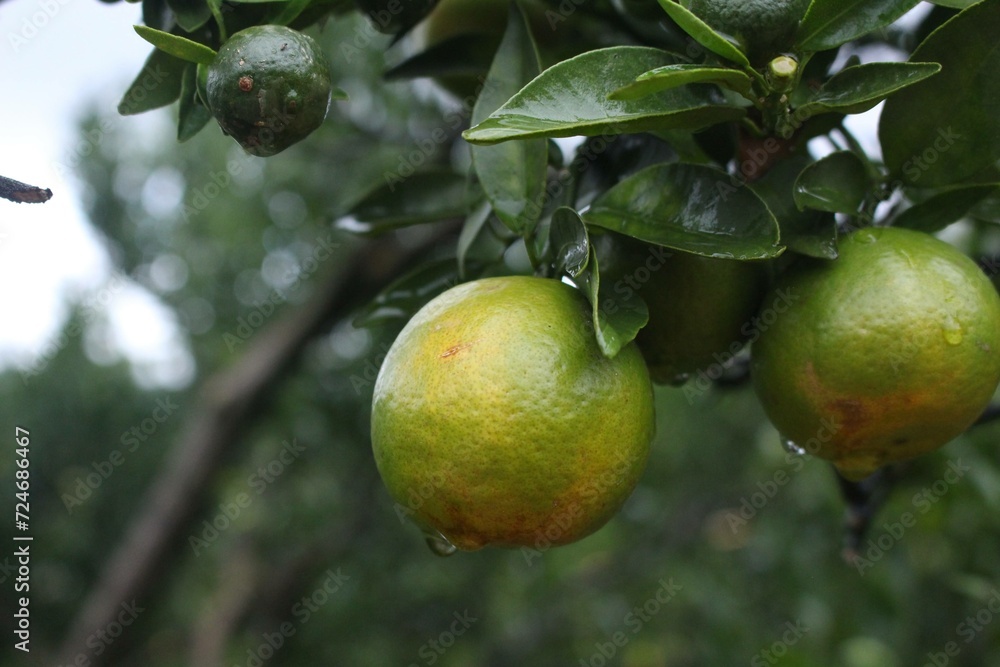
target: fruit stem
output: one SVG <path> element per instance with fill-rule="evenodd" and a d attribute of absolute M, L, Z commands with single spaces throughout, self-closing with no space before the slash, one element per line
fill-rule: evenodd
<path fill-rule="evenodd" d="M 900 476 L 900 467 L 892 465 L 881 468 L 866 478 L 856 482 L 847 479 L 835 471 L 842 495 L 847 506 L 844 528 L 844 544 L 841 556 L 847 564 L 856 565 L 862 541 L 870 528 L 872 521 L 887 499 L 892 486 Z"/>

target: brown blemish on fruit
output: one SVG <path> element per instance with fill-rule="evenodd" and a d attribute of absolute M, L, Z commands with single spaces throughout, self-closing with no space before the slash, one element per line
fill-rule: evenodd
<path fill-rule="evenodd" d="M 246 92 L 250 92 L 253 88 L 254 83 L 252 76 L 242 76 L 239 80 L 238 84 L 241 91 Z"/>
<path fill-rule="evenodd" d="M 441 354 L 439 358 L 447 358 L 455 355 L 471 347 L 476 341 L 470 341 L 470 342 L 458 344 L 451 347 Z"/>

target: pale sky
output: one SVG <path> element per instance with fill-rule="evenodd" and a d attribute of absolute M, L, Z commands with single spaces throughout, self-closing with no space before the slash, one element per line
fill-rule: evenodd
<path fill-rule="evenodd" d="M 94 104 L 113 109 L 152 48 L 135 34 L 131 25 L 140 22 L 140 5 L 123 2 L 108 4 L 94 0 L 5 0 L 0 3 L 0 83 L 4 92 L 0 113 L 0 175 L 53 190 L 54 197 L 46 204 L 15 204 L 0 199 L 0 369 L 13 366 L 23 370 L 52 352 L 56 336 L 68 313 L 67 298 L 82 298 L 109 316 L 112 343 L 136 363 L 136 379 L 146 385 L 178 385 L 190 377 L 190 361 L 161 306 L 147 292 L 123 281 L 107 283 L 112 276 L 110 263 L 81 212 L 70 167 L 87 145 L 80 145 L 75 126 L 84 110 Z M 141 128 L 169 121 L 168 113 L 162 111 L 131 118 L 115 118 L 116 131 L 138 133 Z M 116 354 L 94 354 L 95 361 L 115 361 Z"/>

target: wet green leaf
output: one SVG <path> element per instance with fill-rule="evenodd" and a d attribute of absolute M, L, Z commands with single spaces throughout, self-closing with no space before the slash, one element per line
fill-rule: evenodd
<path fill-rule="evenodd" d="M 873 186 L 864 164 L 858 156 L 848 151 L 839 151 L 826 156 L 808 166 L 801 172 L 794 185 L 794 201 L 800 210 L 807 208 L 829 212 L 856 213 Z"/>
<path fill-rule="evenodd" d="M 193 63 L 188 63 L 185 69 L 179 98 L 178 129 L 177 137 L 180 142 L 186 141 L 197 134 L 212 118 L 212 113 L 202 102 L 197 90 L 197 65 Z"/>
<path fill-rule="evenodd" d="M 609 286 L 601 287 L 599 264 L 596 246 L 590 246 L 587 268 L 576 281 L 591 303 L 593 311 L 593 323 L 598 344 L 605 356 L 612 358 L 634 339 L 639 330 L 649 321 L 648 307 L 641 298 L 625 298 Z"/>
<path fill-rule="evenodd" d="M 476 175 L 498 218 L 516 234 L 526 234 L 534 228 L 540 217 L 544 203 L 547 167 L 548 163 L 546 140 L 542 138 L 490 146 L 472 146 L 471 154 Z M 536 50 L 523 15 L 516 5 L 512 4 L 512 9 L 505 34 L 473 111 L 472 122 L 477 123 L 485 119 L 525 85 L 540 73 L 540 65 Z"/>
<path fill-rule="evenodd" d="M 813 0 L 806 15 L 799 26 L 795 42 L 802 51 L 811 52 L 832 49 L 890 24 L 918 4 L 918 0 Z"/>
<path fill-rule="evenodd" d="M 742 259 L 762 259 L 779 256 L 784 249 L 781 245 L 777 221 L 765 204 L 751 189 L 742 185 L 724 172 L 710 167 L 687 164 L 662 164 L 649 167 L 622 181 L 596 199 L 583 216 L 585 223 L 613 230 L 644 241 L 707 256 Z"/>
<path fill-rule="evenodd" d="M 936 194 L 902 212 L 892 223 L 896 226 L 905 227 L 931 233 L 936 232 L 966 216 L 974 206 L 989 196 L 997 192 L 1000 184 L 978 184 L 974 185 L 958 186 Z"/>
<path fill-rule="evenodd" d="M 337 225 L 351 232 L 365 234 L 378 233 L 395 228 L 466 216 L 473 198 L 469 192 L 466 177 L 447 171 L 430 170 L 415 173 L 406 178 L 395 176 L 388 182 L 367 195 L 350 209 L 348 216 Z"/>
<path fill-rule="evenodd" d="M 822 259 L 833 259 L 837 258 L 836 223 L 835 216 L 831 213 L 811 209 L 801 210 L 797 207 L 794 198 L 794 187 L 798 174 L 812 162 L 808 157 L 793 157 L 778 162 L 760 179 L 750 185 L 766 204 L 777 220 L 780 228 L 782 243 L 796 253 Z"/>
<path fill-rule="evenodd" d="M 836 112 L 846 114 L 857 114 L 868 110 L 892 94 L 938 73 L 941 68 L 937 63 L 902 63 L 880 62 L 849 67 L 839 72 L 827 82 L 801 106 L 795 112 L 795 118 L 800 121 L 821 113 Z"/>
<path fill-rule="evenodd" d="M 996 38 L 1000 31 L 1000 0 L 983 0 L 958 14 L 932 33 L 913 53 L 911 59 L 939 62 L 943 71 L 927 81 L 894 95 L 886 104 L 880 119 L 879 134 L 886 164 L 894 174 L 908 184 L 929 187 L 950 185 L 964 181 L 1000 160 L 1000 49 Z"/>
<path fill-rule="evenodd" d="M 585 225 L 577 212 L 568 207 L 562 207 L 553 212 L 550 230 L 550 240 L 557 271 L 566 273 L 575 279 L 589 266 L 590 248 L 589 238 Z"/>
<path fill-rule="evenodd" d="M 634 100 L 609 100 L 607 95 L 634 81 L 642 73 L 662 66 L 677 63 L 678 57 L 661 50 L 645 47 L 622 46 L 590 51 L 549 68 L 531 82 L 488 118 L 463 134 L 470 143 L 489 144 L 514 139 L 545 137 L 591 136 L 682 128 L 692 130 L 743 117 L 745 111 L 711 89 L 679 88 Z"/>
<path fill-rule="evenodd" d="M 137 25 L 133 28 L 139 36 L 159 49 L 181 60 L 208 65 L 212 63 L 216 55 L 216 51 L 207 46 L 183 37 L 144 26 Z"/>
<path fill-rule="evenodd" d="M 745 95 L 749 94 L 752 83 L 750 77 L 737 69 L 714 67 L 707 67 L 703 65 L 682 63 L 660 67 L 639 75 L 635 81 L 611 93 L 608 99 L 619 100 L 633 99 L 692 83 L 711 83 L 718 84 Z"/>
<path fill-rule="evenodd" d="M 403 275 L 387 287 L 370 302 L 354 319 L 353 326 L 361 328 L 393 320 L 407 321 L 425 304 L 439 294 L 456 285 L 460 282 L 457 264 L 453 257 L 429 262 Z"/>
<path fill-rule="evenodd" d="M 660 4 L 677 25 L 700 44 L 710 51 L 726 59 L 748 68 L 750 63 L 748 58 L 738 46 L 721 34 L 713 30 L 710 26 L 689 10 L 674 0 L 658 0 Z"/>
<path fill-rule="evenodd" d="M 139 73 L 126 92 L 117 108 L 118 112 L 123 115 L 134 115 L 170 104 L 179 98 L 184 70 L 187 63 L 156 48 L 147 59 Z"/>

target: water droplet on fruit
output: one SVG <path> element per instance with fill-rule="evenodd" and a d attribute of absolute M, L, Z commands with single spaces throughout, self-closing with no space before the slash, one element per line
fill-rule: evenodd
<path fill-rule="evenodd" d="M 961 325 L 953 317 L 949 315 L 942 326 L 942 332 L 947 343 L 951 345 L 959 345 L 963 339 L 963 331 Z"/>
<path fill-rule="evenodd" d="M 853 237 L 855 241 L 867 244 L 876 243 L 878 240 L 878 235 L 869 229 L 863 229 L 856 232 Z"/>
<path fill-rule="evenodd" d="M 789 453 L 798 456 L 806 455 L 806 450 L 797 444 L 791 439 L 781 434 L 780 439 L 781 445 L 784 450 Z"/>
<path fill-rule="evenodd" d="M 682 386 L 687 383 L 690 378 L 690 374 L 686 373 L 680 373 L 669 380 L 668 383 L 671 386 L 678 387 Z"/>
<path fill-rule="evenodd" d="M 450 542 L 446 537 L 439 532 L 435 531 L 424 531 L 426 544 L 435 555 L 442 557 L 452 556 L 457 551 L 457 547 Z"/>

